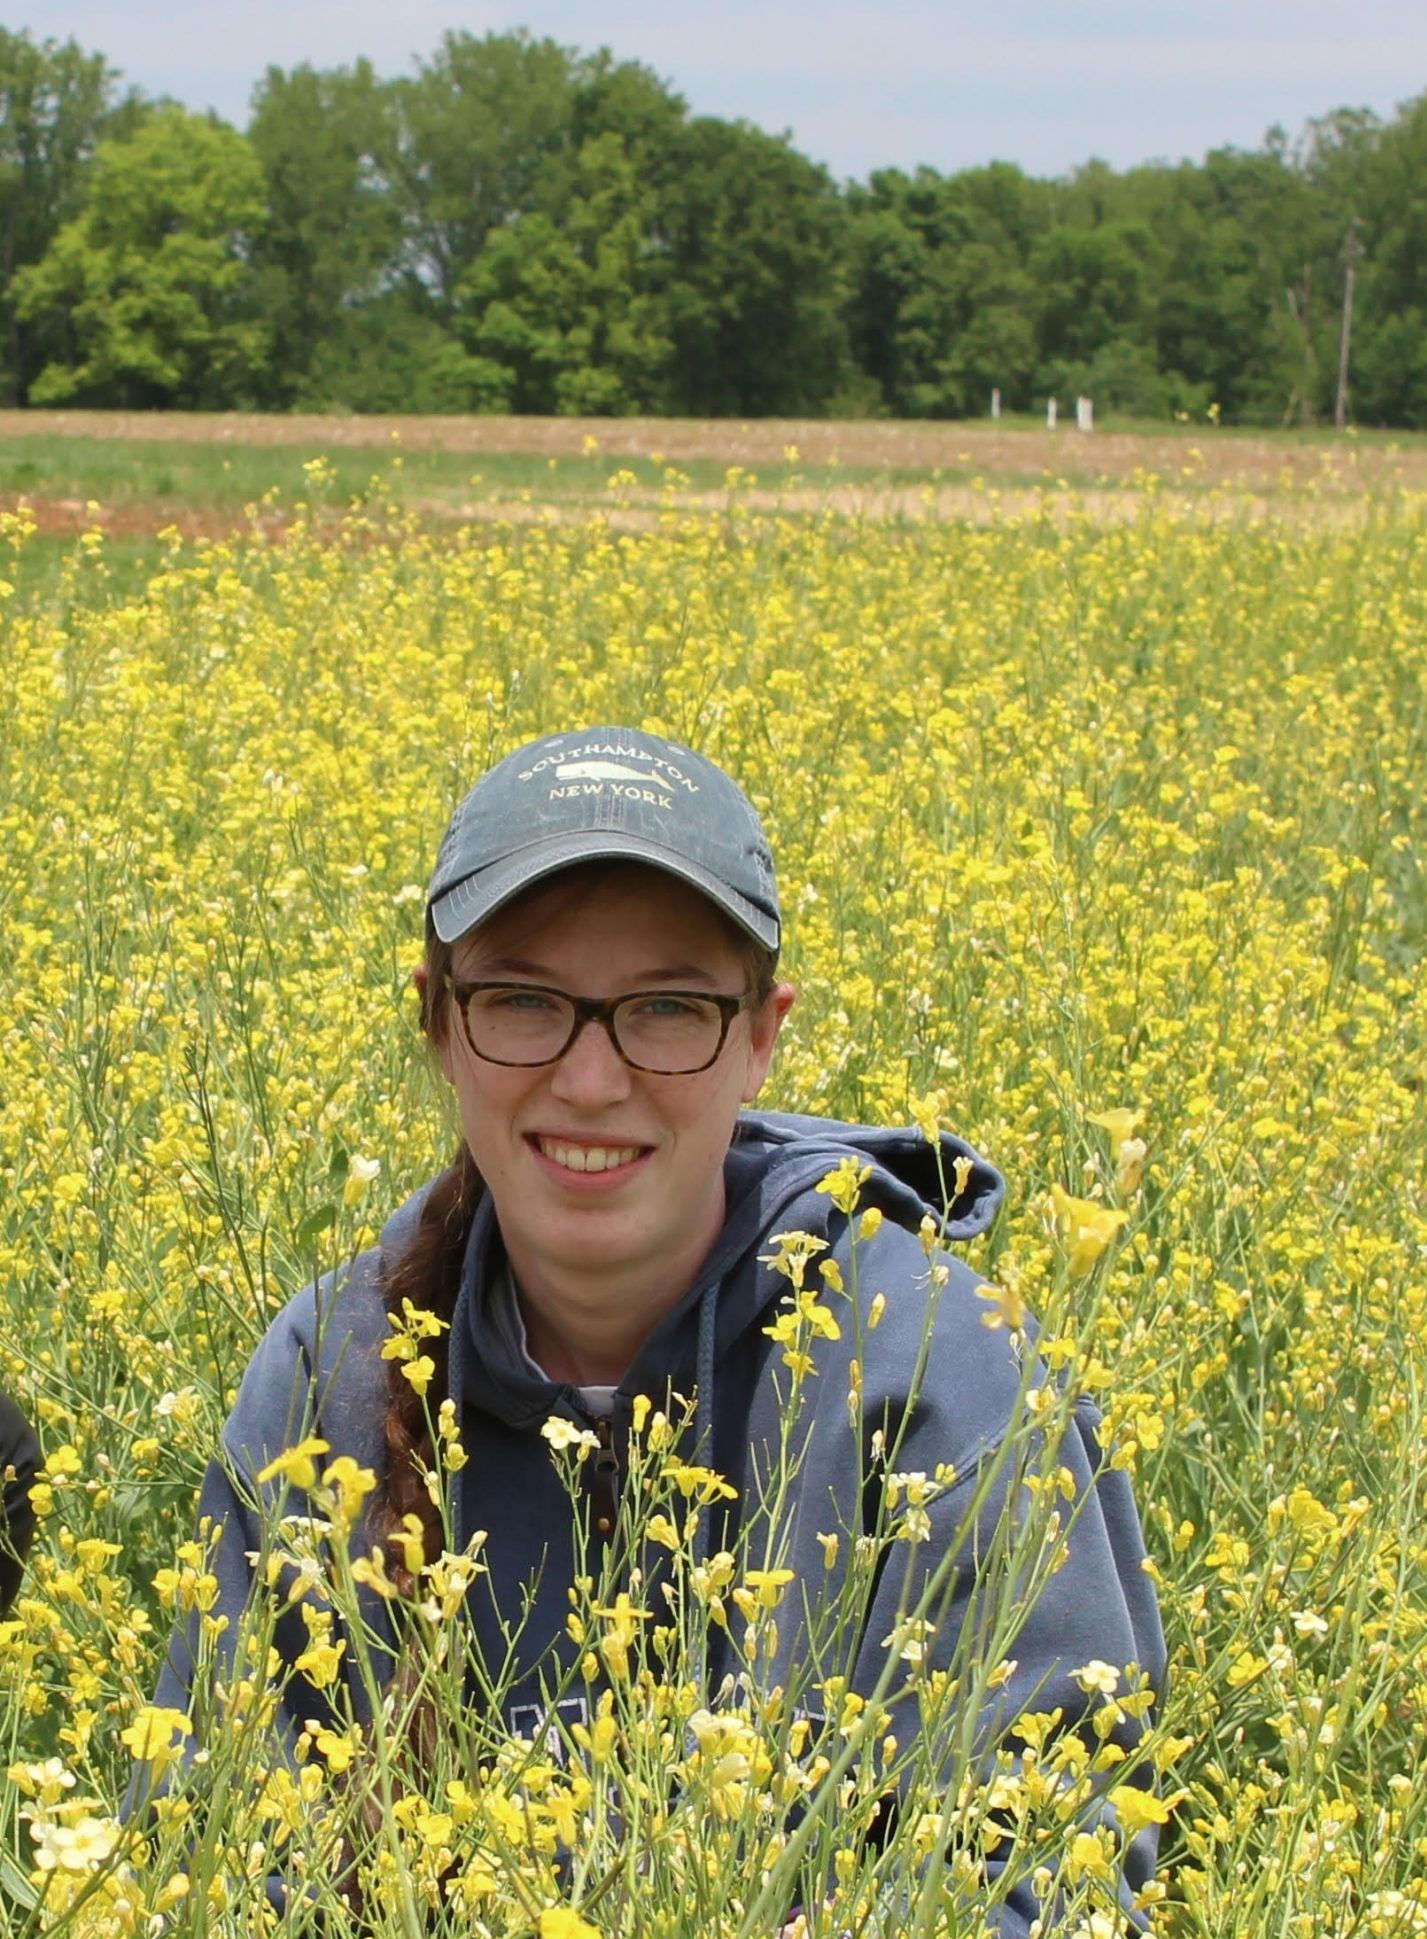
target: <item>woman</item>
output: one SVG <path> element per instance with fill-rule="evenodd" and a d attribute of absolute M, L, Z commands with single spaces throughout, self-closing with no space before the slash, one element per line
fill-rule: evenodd
<path fill-rule="evenodd" d="M 752 1112 L 795 994 L 775 973 L 782 931 L 771 857 L 755 810 L 731 778 L 690 750 L 634 729 L 598 728 L 522 747 L 477 781 L 444 835 L 428 897 L 426 959 L 418 975 L 423 1025 L 459 1108 L 463 1140 L 455 1164 L 394 1216 L 373 1251 L 292 1302 L 257 1349 L 199 1507 L 221 1525 L 216 1614 L 238 1618 L 248 1600 L 269 1492 L 283 1453 L 309 1434 L 381 1477 L 365 1533 L 417 1566 L 403 1532 L 420 1525 L 425 1560 L 480 1535 L 485 1575 L 467 1603 L 478 1662 L 500 1665 L 505 1724 L 529 1739 L 587 1719 L 568 1591 L 619 1538 L 621 1485 L 633 1420 L 692 1395 L 688 1456 L 715 1473 L 704 1552 L 733 1549 L 788 1429 L 788 1260 L 775 1235 L 797 1232 L 819 1283 L 862 1303 L 855 1325 L 820 1324 L 815 1375 L 802 1386 L 796 1512 L 783 1531 L 783 1579 L 836 1585 L 857 1544 L 829 1545 L 828 1530 L 864 1528 L 880 1435 L 897 1434 L 899 1469 L 945 1481 L 928 1512 L 921 1552 L 945 1569 L 931 1656 L 949 1662 L 977 1603 L 977 1556 L 994 1537 L 1001 1498 L 991 1489 L 968 1535 L 964 1518 L 1026 1400 L 1026 1369 L 1005 1333 L 989 1329 L 975 1274 L 934 1247 L 984 1230 L 1004 1195 L 998 1174 L 959 1140 Z M 1062 1564 L 1039 1585 L 1003 1679 L 1000 1708 L 1084 1713 L 1087 1693 L 1074 1671 L 1092 1661 L 1162 1673 L 1162 1640 L 1126 1479 L 1101 1468 L 1089 1411 L 1077 1415 L 1058 1454 L 1076 1499 Z M 907 1578 L 889 1567 L 873 1585 L 847 1660 L 853 1689 L 884 1687 L 888 1638 L 906 1612 Z M 758 1671 L 766 1688 L 793 1683 L 807 1638 L 790 1615 Z M 550 1444 L 552 1419 L 597 1445 L 573 1502 Z M 435 1502 L 433 1420 L 444 1397 L 466 1458 Z M 284 1696 L 289 1734 L 330 1708 L 322 1689 L 295 1667 Z M 156 1701 L 188 1708 L 192 1636 L 177 1635 Z M 1036 1902 L 1018 1886 L 997 1913 L 1008 1935 L 1028 1929 Z M 389 1599 L 373 1595 L 368 1619 L 398 1655 Z M 1152 1853 L 1136 1846 L 1126 1865 L 1126 1894 L 1144 1881 Z M 305 1634 L 289 1611 L 283 1651 L 295 1666 Z M 734 1666 L 716 1636 L 708 1689 Z M 848 1432 L 848 1390 L 860 1395 L 862 1432 Z M 828 1174 L 859 1181 L 856 1213 Z"/>

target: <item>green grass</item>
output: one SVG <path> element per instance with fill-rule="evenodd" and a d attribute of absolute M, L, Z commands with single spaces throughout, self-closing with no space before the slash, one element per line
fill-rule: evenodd
<path fill-rule="evenodd" d="M 27 542 L 16 560 L 0 555 L 0 576 L 15 589 L 6 609 L 10 618 L 42 612 L 61 615 L 77 610 L 105 609 L 140 597 L 163 558 L 166 548 L 155 538 L 126 537 L 108 541 L 97 555 L 86 555 L 74 537 L 60 534 L 38 534 Z"/>
<path fill-rule="evenodd" d="M 236 512 L 274 490 L 287 502 L 313 497 L 313 486 L 303 466 L 319 455 L 325 458 L 332 476 L 320 496 L 345 500 L 366 493 L 378 471 L 389 485 L 393 476 L 390 458 L 373 448 L 287 447 L 266 444 L 210 446 L 155 440 L 43 437 L 0 439 L 0 491 L 50 499 L 94 500 L 106 507 L 161 503 L 184 509 L 209 508 Z M 400 473 L 410 494 L 468 498 L 493 485 L 515 492 L 551 479 L 543 459 L 424 451 L 403 453 Z M 608 464 L 583 462 L 586 486 L 600 484 Z"/>
<path fill-rule="evenodd" d="M 237 512 L 272 491 L 287 505 L 303 499 L 343 504 L 367 495 L 378 478 L 383 492 L 438 508 L 491 499 L 517 499 L 526 492 L 541 499 L 603 501 L 613 472 L 630 471 L 643 491 L 657 491 L 666 483 L 667 464 L 597 452 L 587 457 L 438 450 L 331 446 L 315 438 L 310 448 L 262 443 L 207 446 L 174 441 L 54 436 L 0 438 L 0 495 L 96 502 L 106 508 L 141 505 Z M 723 488 L 727 466 L 720 461 L 692 460 L 674 467 L 693 490 L 708 491 Z M 829 484 L 855 476 L 868 483 L 887 477 L 886 468 L 813 467 Z M 325 461 L 328 476 L 317 491 L 305 467 L 318 456 Z M 780 465 L 768 482 L 795 471 L 808 482 L 816 482 L 811 468 Z"/>

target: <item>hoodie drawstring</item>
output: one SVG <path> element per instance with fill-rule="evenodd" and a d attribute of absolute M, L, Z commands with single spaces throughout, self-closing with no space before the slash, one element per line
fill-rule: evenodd
<path fill-rule="evenodd" d="M 700 1300 L 697 1349 L 694 1429 L 695 1460 L 712 1459 L 714 1431 L 715 1338 L 718 1296 L 718 1284 L 715 1280 L 706 1288 Z M 706 1565 L 709 1553 L 711 1510 L 699 1519 L 695 1556 L 696 1566 Z M 705 1455 L 705 1438 L 709 1446 Z"/>

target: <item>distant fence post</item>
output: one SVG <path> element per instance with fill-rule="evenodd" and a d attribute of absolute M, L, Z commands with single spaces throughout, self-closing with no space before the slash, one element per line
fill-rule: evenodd
<path fill-rule="evenodd" d="M 994 387 L 991 393 L 991 416 L 993 420 L 1000 420 L 1002 407 L 1002 394 L 999 387 Z"/>
<path fill-rule="evenodd" d="M 1076 409 L 1077 430 L 1084 432 L 1089 432 L 1093 430 L 1093 401 L 1089 396 L 1082 395 L 1077 398 Z"/>
<path fill-rule="evenodd" d="M 1054 396 L 1047 400 L 1046 415 L 1046 425 L 1048 430 L 1056 430 L 1058 417 L 1058 400 Z"/>

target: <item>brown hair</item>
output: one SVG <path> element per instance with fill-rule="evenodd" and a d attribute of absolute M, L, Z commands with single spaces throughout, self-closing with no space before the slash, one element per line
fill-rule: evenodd
<path fill-rule="evenodd" d="M 432 1184 L 422 1205 L 417 1230 L 404 1252 L 387 1268 L 385 1286 L 387 1308 L 400 1312 L 403 1298 L 451 1326 L 465 1251 L 476 1209 L 485 1186 L 463 1139 L 452 1163 Z M 402 1549 L 392 1538 L 408 1514 L 420 1522 L 424 1558 L 433 1559 L 443 1548 L 442 1517 L 429 1495 L 422 1473 L 435 1467 L 435 1452 L 423 1402 L 395 1360 L 389 1362 L 385 1437 L 388 1461 L 387 1476 L 374 1502 L 369 1528 L 386 1550 L 392 1577 L 405 1596 L 414 1594 L 415 1580 L 402 1564 Z M 452 971 L 453 951 L 428 925 L 420 1013 L 422 1032 L 433 1047 L 443 1042 L 451 1016 L 446 980 Z M 729 921 L 729 934 L 741 958 L 755 1007 L 766 1001 L 774 986 L 777 956 Z M 646 865 L 626 862 L 594 862 L 561 873 L 561 888 L 574 887 L 576 905 L 606 886 L 612 875 Z M 449 1391 L 449 1331 L 424 1343 L 436 1369 L 428 1392 L 438 1399 Z M 552 887 L 548 879 L 533 885 L 491 918 L 500 921 Z"/>
<path fill-rule="evenodd" d="M 449 1325 L 454 1312 L 466 1244 L 484 1184 L 463 1138 L 452 1162 L 427 1191 L 414 1237 L 385 1274 L 387 1309 L 400 1312 L 403 1297 Z M 373 1531 L 391 1556 L 393 1578 L 406 1596 L 414 1593 L 415 1581 L 399 1560 L 403 1551 L 390 1539 L 408 1514 L 415 1514 L 421 1526 L 423 1555 L 428 1560 L 442 1552 L 442 1519 L 428 1492 L 422 1472 L 434 1466 L 434 1448 L 423 1401 L 394 1360 L 387 1363 L 388 1390 L 384 1434 L 388 1457 L 387 1474 L 373 1513 Z M 439 1044 L 448 1026 L 447 978 L 452 968 L 452 948 L 428 931 L 425 956 L 425 979 L 420 992 L 420 1022 L 429 1044 Z M 449 1379 L 448 1329 L 424 1344 L 436 1367 L 430 1390 L 439 1397 L 447 1392 Z"/>

